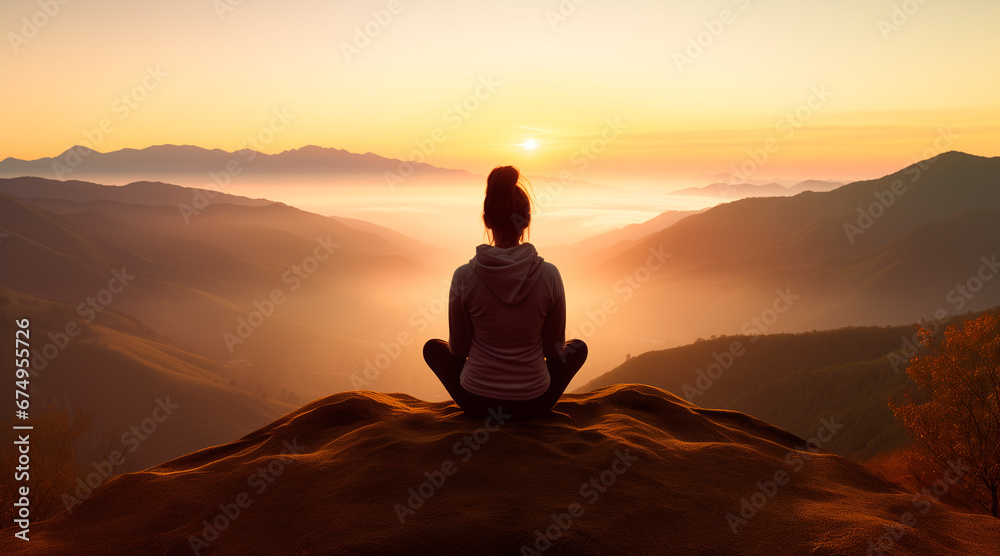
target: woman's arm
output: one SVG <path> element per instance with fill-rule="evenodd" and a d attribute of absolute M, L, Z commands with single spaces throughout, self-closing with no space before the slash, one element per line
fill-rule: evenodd
<path fill-rule="evenodd" d="M 565 347 L 566 305 L 564 286 L 561 277 L 556 267 L 552 266 L 554 276 L 552 285 L 553 295 L 553 303 L 546 317 L 543 327 L 543 353 L 546 358 L 554 357 L 562 355 Z"/>
<path fill-rule="evenodd" d="M 461 267 L 454 273 L 449 295 L 449 350 L 452 355 L 462 358 L 467 358 L 470 350 L 472 335 L 472 324 L 464 305 L 464 291 L 465 285 L 460 277 Z"/>

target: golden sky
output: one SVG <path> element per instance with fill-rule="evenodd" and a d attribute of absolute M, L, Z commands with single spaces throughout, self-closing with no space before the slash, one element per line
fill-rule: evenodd
<path fill-rule="evenodd" d="M 574 177 L 601 182 L 624 177 L 650 183 L 665 176 L 696 176 L 752 169 L 750 177 L 872 178 L 900 168 L 949 137 L 948 148 L 990 156 L 1000 155 L 1000 5 L 992 0 L 687 1 L 619 0 L 392 1 L 242 0 L 100 1 L 4 0 L 0 15 L 7 42 L 0 50 L 0 157 L 35 158 L 55 155 L 78 143 L 103 151 L 168 143 L 234 150 L 248 144 L 270 153 L 312 144 L 405 159 L 424 158 L 431 164 L 485 173 L 496 164 L 513 163 L 532 174 L 572 173 Z"/>

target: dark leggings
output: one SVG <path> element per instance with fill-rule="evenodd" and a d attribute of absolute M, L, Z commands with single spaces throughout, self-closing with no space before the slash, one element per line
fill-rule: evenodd
<path fill-rule="evenodd" d="M 425 361 L 437 376 L 452 398 L 463 411 L 471 416 L 482 417 L 489 415 L 490 410 L 513 416 L 511 420 L 527 420 L 548 414 L 586 360 L 588 353 L 586 344 L 578 339 L 568 341 L 562 355 L 545 359 L 550 377 L 550 385 L 546 392 L 536 398 L 528 400 L 503 400 L 485 397 L 469 392 L 461 386 L 460 377 L 466 360 L 450 354 L 448 343 L 439 339 L 433 339 L 426 342 L 423 352 Z"/>

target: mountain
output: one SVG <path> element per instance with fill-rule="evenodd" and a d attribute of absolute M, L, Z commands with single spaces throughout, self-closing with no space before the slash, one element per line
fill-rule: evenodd
<path fill-rule="evenodd" d="M 674 253 L 673 262 L 677 270 L 730 261 L 737 266 L 762 258 L 787 266 L 797 266 L 875 250 L 922 224 L 951 217 L 965 210 L 1000 206 L 1000 157 L 986 158 L 950 151 L 882 178 L 849 184 L 832 191 L 820 193 L 808 192 L 789 197 L 746 199 L 721 205 L 685 219 L 623 251 L 622 259 L 633 261 L 646 257 L 642 254 L 648 247 L 663 244 Z M 892 184 L 898 181 L 901 194 L 893 193 Z"/>
<path fill-rule="evenodd" d="M 450 402 L 428 403 L 403 394 L 347 392 L 320 399 L 236 441 L 202 450 L 144 471 L 113 478 L 74 511 L 31 525 L 29 543 L 5 534 L 0 542 L 4 554 L 180 554 L 185 553 L 266 554 L 530 554 L 548 552 L 568 554 L 810 554 L 822 556 L 862 553 L 887 542 L 898 555 L 992 555 L 1000 542 L 1000 522 L 990 516 L 960 513 L 888 483 L 861 466 L 823 450 L 824 440 L 839 435 L 842 425 L 829 419 L 816 422 L 808 441 L 739 412 L 703 409 L 650 386 L 618 385 L 590 393 L 564 396 L 550 417 L 525 423 L 503 421 L 502 413 L 485 421 L 468 417 Z"/>
<path fill-rule="evenodd" d="M 675 224 L 686 217 L 702 211 L 666 211 L 647 221 L 640 223 L 632 224 L 589 237 L 573 244 L 565 245 L 548 246 L 545 250 L 546 257 L 555 261 L 579 262 L 583 260 L 593 261 L 599 260 L 603 251 L 613 251 L 613 248 L 621 249 L 626 245 L 667 228 Z"/>
<path fill-rule="evenodd" d="M 161 199 L 176 192 L 176 184 L 209 191 L 208 196 L 215 202 L 228 202 L 236 204 L 267 204 L 265 199 L 236 199 L 234 193 L 280 195 L 283 190 L 335 186 L 355 195 L 364 194 L 393 193 L 397 185 L 406 184 L 407 189 L 451 187 L 483 187 L 486 177 L 463 170 L 438 167 L 428 164 L 389 158 L 370 153 L 360 154 L 338 149 L 311 145 L 271 155 L 247 148 L 231 152 L 188 145 L 165 144 L 139 149 L 129 148 L 103 153 L 78 145 L 54 157 L 26 160 L 9 157 L 0 162 L 0 178 L 34 177 L 69 181 L 68 194 L 49 185 L 50 195 L 73 200 L 95 200 L 81 191 L 80 180 L 103 183 L 128 184 L 135 182 L 155 182 L 163 191 L 156 192 Z M 589 182 L 576 178 L 563 179 L 539 175 L 523 176 L 541 198 L 559 197 L 565 199 L 581 194 L 616 194 L 619 190 L 614 187 Z M 14 196 L 27 197 L 25 189 L 33 186 L 30 182 L 23 182 L 17 190 L 8 190 Z M 315 193 L 306 193 L 304 197 L 291 194 L 301 205 L 315 199 Z M 116 200 L 124 200 L 121 194 L 117 194 Z"/>
<path fill-rule="evenodd" d="M 687 179 L 688 182 L 703 183 L 731 183 L 734 179 L 734 174 L 730 172 L 720 172 L 722 173 L 706 174 L 692 176 Z M 748 184 L 758 185 L 762 185 L 770 183 L 776 183 L 783 186 L 791 186 L 797 181 L 777 178 L 767 179 L 755 179 L 749 176 L 743 181 Z"/>
<path fill-rule="evenodd" d="M 32 400 L 67 412 L 80 411 L 94 422 L 77 443 L 82 464 L 103 461 L 128 427 L 147 419 L 160 399 L 180 406 L 175 417 L 161 427 L 155 442 L 143 443 L 120 469 L 139 470 L 203 447 L 227 442 L 291 410 L 290 404 L 353 387 L 352 376 L 371 377 L 367 365 L 378 361 L 378 386 L 420 393 L 427 383 L 383 367 L 387 349 L 397 367 L 417 364 L 419 351 L 399 344 L 401 334 L 413 330 L 408 320 L 412 307 L 399 299 L 431 299 L 440 278 L 425 265 L 436 265 L 439 251 L 402 235 L 367 223 L 323 217 L 280 204 L 222 194 L 189 214 L 178 209 L 206 191 L 148 182 L 117 186 L 28 178 L 0 179 L 0 303 L 6 327 L 16 315 L 31 315 L 35 343 L 32 363 L 41 374 L 33 382 Z M 67 335 L 68 326 L 81 329 L 79 335 Z"/>
<path fill-rule="evenodd" d="M 763 332 L 796 331 L 858 325 L 898 324 L 1000 305 L 997 259 L 1000 254 L 1000 160 L 950 151 L 879 179 L 853 183 L 828 192 L 806 192 L 790 197 L 744 199 L 713 207 L 596 260 L 563 273 L 588 275 L 604 286 L 589 294 L 591 308 L 618 291 L 615 325 L 601 330 L 626 339 L 651 336 L 672 345 L 688 343 L 699 336 L 737 333 L 751 327 Z M 765 325 L 752 326 L 751 320 L 766 317 Z"/>
<path fill-rule="evenodd" d="M 318 214 L 333 215 L 374 223 L 467 257 L 483 234 L 481 220 L 475 217 L 481 210 L 486 176 L 466 171 L 383 157 L 371 153 L 359 154 L 337 149 L 308 146 L 271 155 L 248 149 L 231 152 L 194 146 L 160 145 L 141 149 L 125 149 L 103 153 L 75 147 L 55 157 L 27 161 L 9 158 L 0 162 L 0 178 L 34 177 L 119 185 L 140 182 L 153 182 L 206 190 L 202 193 L 179 191 L 189 199 L 172 203 L 196 206 L 222 202 L 234 204 L 281 202 Z M 556 178 L 526 173 L 522 179 L 533 193 L 537 208 L 552 206 L 558 212 L 569 208 L 568 216 L 552 227 L 539 226 L 535 239 L 547 244 L 563 243 L 585 237 L 591 230 L 595 196 L 611 200 L 624 193 L 618 187 L 593 183 L 571 176 Z M 61 199 L 94 200 L 89 195 L 77 199 L 53 190 Z M 9 191 L 20 198 L 28 198 L 28 191 Z M 424 161 L 424 155 L 414 151 L 411 155 Z M 251 199 L 236 201 L 237 195 Z"/>
<path fill-rule="evenodd" d="M 741 411 L 798 435 L 808 435 L 815 422 L 824 417 L 831 417 L 846 424 L 843 431 L 824 448 L 858 462 L 906 446 L 912 440 L 887 406 L 889 398 L 900 402 L 904 393 L 916 395 L 916 386 L 905 372 L 908 358 L 915 353 L 924 354 L 925 350 L 916 346 L 915 326 L 856 327 L 791 334 L 761 334 L 714 337 L 683 346 L 647 352 L 633 357 L 607 373 L 577 388 L 576 392 L 584 392 L 620 383 L 642 383 L 671 391 L 700 406 Z M 939 336 L 947 323 L 935 324 Z"/>
<path fill-rule="evenodd" d="M 401 248 L 415 257 L 429 256 L 433 260 L 443 255 L 440 248 L 434 247 L 391 229 L 359 219 L 335 216 L 330 216 L 330 218 L 357 230 L 375 235 Z"/>
<path fill-rule="evenodd" d="M 788 186 L 773 182 L 765 183 L 759 183 L 747 182 L 739 184 L 733 184 L 726 182 L 719 182 L 701 187 L 694 187 L 673 191 L 673 195 L 699 196 L 714 198 L 718 198 L 725 201 L 753 197 L 791 196 L 806 191 L 823 192 L 832 190 L 844 185 L 844 183 L 819 180 L 807 180 Z"/>
<path fill-rule="evenodd" d="M 324 217 L 278 203 L 247 198 L 149 181 L 114 187 L 76 181 L 62 182 L 31 177 L 0 180 L 0 326 L 7 330 L 15 318 L 30 316 L 33 338 L 33 404 L 52 407 L 69 415 L 79 412 L 92 423 L 75 445 L 84 478 L 91 462 L 103 462 L 135 424 L 146 422 L 161 403 L 177 409 L 157 430 L 155 441 L 138 443 L 115 472 L 140 470 L 189 452 L 235 439 L 291 410 L 302 400 L 353 387 L 352 375 L 366 377 L 368 362 L 378 361 L 378 386 L 421 393 L 415 377 L 394 373 L 381 363 L 388 349 L 394 363 L 415 365 L 421 354 L 398 343 L 412 309 L 389 292 L 405 291 L 405 300 L 437 289 L 438 276 L 423 265 L 434 265 L 441 252 L 395 232 L 363 222 Z M 179 206 L 199 207 L 186 213 Z M 191 199 L 208 199 L 206 206 Z"/>
<path fill-rule="evenodd" d="M 121 218 L 128 218 L 129 205 L 153 205 L 176 206 L 180 216 L 187 221 L 200 213 L 199 209 L 208 204 L 226 204 L 258 207 L 283 204 L 265 199 L 255 199 L 226 193 L 159 182 L 135 182 L 119 186 L 105 185 L 75 180 L 61 181 L 35 177 L 24 177 L 9 179 L 0 178 L 0 192 L 20 199 L 40 208 L 64 214 L 95 210 L 106 215 L 113 211 Z M 432 253 L 435 257 L 442 254 L 439 249 L 413 239 L 393 230 L 358 219 L 330 216 L 330 218 L 355 229 L 375 235 L 405 250 L 421 254 Z M 93 201 L 108 201 L 118 204 L 98 203 Z"/>
<path fill-rule="evenodd" d="M 0 177 L 33 176 L 60 179 L 70 178 L 119 183 L 146 180 L 155 180 L 207 188 L 215 190 L 225 188 L 231 180 L 238 178 L 243 182 L 256 180 L 315 181 L 319 178 L 326 184 L 347 180 L 353 183 L 360 176 L 367 176 L 385 186 L 385 174 L 399 172 L 402 161 L 383 157 L 372 153 L 358 154 L 339 149 L 310 146 L 285 151 L 273 155 L 247 149 L 230 152 L 187 145 L 160 145 L 139 149 L 128 148 L 103 154 L 78 144 L 57 156 L 31 160 L 8 158 L 0 162 Z M 474 176 L 463 170 L 444 169 L 422 163 L 407 163 L 412 165 L 415 177 L 446 181 L 465 180 Z"/>
<path fill-rule="evenodd" d="M 61 181 L 36 177 L 22 177 L 13 179 L 0 179 L 0 192 L 23 199 L 83 202 L 102 200 L 131 204 L 150 205 L 194 205 L 201 199 L 214 203 L 222 203 L 246 206 L 265 206 L 274 202 L 264 199 L 253 199 L 217 191 L 185 187 L 159 182 L 135 182 L 120 186 L 110 186 L 76 180 Z"/>
<path fill-rule="evenodd" d="M 173 204 L 133 204 L 104 199 L 81 202 L 47 198 L 19 200 L 0 193 L 0 227 L 8 236 L 0 253 L 0 285 L 28 295 L 77 304 L 104 290 L 117 271 L 136 276 L 123 291 L 108 300 L 113 308 L 135 316 L 179 347 L 216 361 L 229 361 L 283 377 L 297 391 L 316 394 L 350 387 L 349 376 L 388 348 L 396 355 L 394 343 L 401 333 L 408 331 L 412 299 L 432 299 L 439 288 L 434 249 L 421 250 L 417 242 L 406 243 L 396 235 L 361 230 L 338 221 L 274 202 L 260 206 L 214 202 L 186 216 Z M 414 378 L 386 373 L 381 379 L 385 386 L 419 391 Z M 129 188 L 107 186 L 105 197 L 120 191 L 130 195 Z M 406 351 L 403 361 L 420 359 L 416 349 Z"/>
<path fill-rule="evenodd" d="M 833 190 L 838 188 L 844 185 L 844 183 L 824 180 L 804 180 L 788 187 L 795 194 L 800 193 L 805 191 L 822 192 Z"/>

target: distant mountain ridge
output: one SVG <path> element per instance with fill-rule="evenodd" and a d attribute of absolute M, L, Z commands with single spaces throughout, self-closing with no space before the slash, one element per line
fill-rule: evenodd
<path fill-rule="evenodd" d="M 251 149 L 244 149 L 231 152 L 220 149 L 208 149 L 196 146 L 164 144 L 139 149 L 127 148 L 103 153 L 78 145 L 54 157 L 25 160 L 9 157 L 0 162 L 0 178 L 36 177 L 61 180 L 81 180 L 101 183 L 162 182 L 219 191 L 236 182 L 245 185 L 256 183 L 332 186 L 353 185 L 392 187 L 403 184 L 417 184 L 437 186 L 480 184 L 485 183 L 485 177 L 465 170 L 435 166 L 428 163 L 389 158 L 369 152 L 360 154 L 341 149 L 310 145 L 273 154 L 267 154 Z M 539 191 L 568 186 L 604 191 L 615 191 L 616 187 L 585 181 L 576 177 L 567 179 L 541 175 L 525 176 Z"/>
<path fill-rule="evenodd" d="M 453 179 L 467 179 L 474 175 L 464 170 L 446 169 L 423 163 L 396 160 L 371 153 L 359 154 L 343 150 L 312 145 L 272 154 L 246 149 L 231 152 L 188 145 L 172 145 L 166 144 L 139 149 L 127 148 L 104 153 L 78 145 L 54 157 L 26 160 L 9 157 L 0 162 L 0 177 L 34 176 L 57 179 L 79 178 L 86 179 L 103 179 L 114 178 L 129 181 L 157 180 L 200 186 L 214 182 L 226 182 L 235 176 L 262 178 L 307 176 L 372 175 L 384 180 L 384 173 L 399 173 L 402 163 L 412 166 L 414 173 L 426 177 Z"/>
<path fill-rule="evenodd" d="M 725 201 L 753 197 L 790 196 L 806 191 L 822 192 L 830 191 L 845 184 L 839 182 L 816 180 L 806 180 L 793 185 L 787 186 L 772 182 L 763 184 L 751 183 L 732 184 L 723 182 L 715 183 L 701 187 L 692 187 L 674 191 L 673 195 L 700 196 L 720 199 Z"/>

